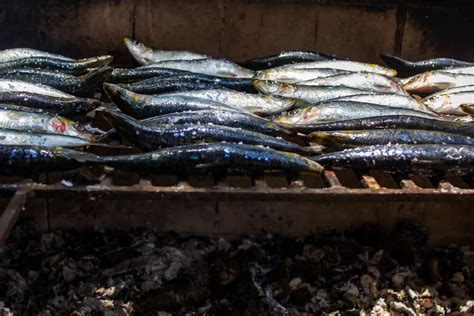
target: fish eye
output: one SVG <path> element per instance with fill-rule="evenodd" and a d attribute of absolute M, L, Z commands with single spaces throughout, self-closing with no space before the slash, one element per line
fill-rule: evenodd
<path fill-rule="evenodd" d="M 300 111 L 300 109 L 293 109 L 295 110 L 291 110 L 287 112 L 288 117 L 289 116 L 293 116 L 297 115 Z"/>
<path fill-rule="evenodd" d="M 75 123 L 71 125 L 77 130 L 80 131 L 84 131 L 84 127 L 80 124 L 79 123 Z"/>

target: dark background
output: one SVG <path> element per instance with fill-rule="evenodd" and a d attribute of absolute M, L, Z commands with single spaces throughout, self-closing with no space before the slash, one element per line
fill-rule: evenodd
<path fill-rule="evenodd" d="M 240 60 L 292 49 L 319 50 L 361 61 L 382 63 L 377 54 L 381 52 L 391 52 L 409 59 L 422 59 L 442 56 L 474 61 L 474 1 L 395 1 L 383 0 L 379 1 L 295 0 L 291 1 L 263 0 L 95 0 L 0 0 L 0 49 L 14 47 L 31 47 L 76 57 L 106 54 L 115 55 L 117 64 L 133 64 L 132 60 L 122 42 L 123 36 L 131 36 L 155 48 L 166 49 L 185 49 Z"/>

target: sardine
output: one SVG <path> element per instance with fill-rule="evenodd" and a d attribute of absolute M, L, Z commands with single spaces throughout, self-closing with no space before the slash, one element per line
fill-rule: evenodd
<path fill-rule="evenodd" d="M 0 78 L 7 80 L 19 80 L 32 83 L 46 85 L 76 96 L 90 96 L 101 83 L 109 76 L 112 71 L 108 66 L 91 71 L 84 75 L 77 77 L 72 75 L 45 69 L 24 68 L 12 69 L 6 69 L 0 70 Z"/>
<path fill-rule="evenodd" d="M 181 75 L 186 74 L 195 74 L 190 72 L 182 70 L 166 68 L 158 67 L 151 65 L 128 69 L 123 69 L 115 68 L 110 76 L 106 81 L 113 83 L 128 83 L 140 81 L 152 78 L 164 78 L 168 77 Z"/>
<path fill-rule="evenodd" d="M 138 94 L 127 90 L 113 84 L 106 84 L 104 86 L 104 90 L 112 101 L 121 111 L 138 119 L 142 119 L 171 113 L 187 111 L 204 110 L 234 110 L 239 111 L 240 109 L 215 101 L 186 96 L 174 96 L 164 95 L 158 96 Z"/>
<path fill-rule="evenodd" d="M 53 147 L 79 147 L 93 145 L 97 145 L 101 146 L 106 144 L 98 144 L 82 138 L 64 135 L 45 133 L 35 133 L 15 130 L 7 129 L 0 129 L 0 145 L 19 145 L 30 146 Z"/>
<path fill-rule="evenodd" d="M 319 78 L 306 81 L 296 82 L 300 85 L 319 86 L 343 86 L 365 90 L 372 91 L 377 91 L 385 93 L 389 93 L 406 94 L 406 92 L 393 78 L 374 73 L 349 73 L 323 78 Z"/>
<path fill-rule="evenodd" d="M 21 111 L 9 110 L 0 109 L 0 128 L 37 133 L 45 133 L 63 135 L 77 137 L 93 142 L 95 141 L 94 135 L 86 131 L 81 123 L 75 122 L 63 117 L 54 115 L 34 113 L 29 113 Z"/>
<path fill-rule="evenodd" d="M 197 59 L 193 60 L 175 60 L 163 61 L 145 66 L 146 67 L 158 67 L 169 68 L 188 71 L 196 73 L 218 76 L 236 78 L 252 78 L 254 75 L 254 71 L 242 67 L 226 59 Z"/>
<path fill-rule="evenodd" d="M 305 62 L 327 60 L 335 59 L 335 57 L 321 52 L 307 51 L 285 51 L 277 54 L 263 57 L 250 59 L 244 62 L 240 63 L 243 67 L 254 70 L 261 70 L 284 65 Z"/>
<path fill-rule="evenodd" d="M 238 111 L 208 110 L 203 110 L 199 111 L 190 111 L 175 113 L 149 118 L 141 121 L 142 124 L 149 126 L 163 125 L 200 124 L 211 124 L 244 129 L 265 134 L 290 135 L 292 132 L 271 121 L 252 114 Z"/>
<path fill-rule="evenodd" d="M 309 134 L 308 138 L 311 143 L 316 143 L 331 148 L 338 148 L 340 149 L 360 146 L 394 144 L 444 144 L 467 145 L 474 145 L 474 139 L 466 136 L 443 132 L 422 130 L 418 129 L 374 129 L 372 130 L 351 130 L 329 131 L 316 131 Z"/>
<path fill-rule="evenodd" d="M 393 68 L 402 72 L 417 73 L 428 71 L 448 68 L 453 67 L 459 67 L 474 66 L 474 63 L 445 58 L 440 58 L 425 60 L 414 62 L 402 59 L 402 58 L 394 56 L 387 54 L 380 54 L 380 56 L 384 61 L 387 65 Z"/>
<path fill-rule="evenodd" d="M 401 108 L 383 106 L 369 103 L 346 101 L 330 101 L 316 105 L 291 111 L 278 117 L 274 121 L 281 124 L 311 124 L 356 119 L 371 117 L 391 115 L 408 115 L 427 118 L 436 119 L 437 117 L 428 113 Z"/>
<path fill-rule="evenodd" d="M 467 91 L 463 92 L 449 93 L 438 94 L 426 97 L 421 101 L 428 106 L 434 111 L 441 114 L 454 115 L 466 115 L 466 112 L 463 111 L 460 106 L 463 104 L 474 103 L 474 91 Z"/>
<path fill-rule="evenodd" d="M 330 77 L 331 76 L 351 73 L 343 70 L 334 69 L 330 68 L 318 68 L 298 69 L 278 67 L 256 72 L 255 78 L 262 80 L 269 80 L 289 83 L 293 83 L 298 82 L 320 78 Z"/>
<path fill-rule="evenodd" d="M 369 91 L 342 86 L 313 86 L 266 81 L 254 80 L 254 85 L 256 89 L 265 94 L 295 99 L 307 102 L 307 103 L 314 104 L 346 96 L 371 93 Z"/>
<path fill-rule="evenodd" d="M 128 90 L 145 94 L 157 94 L 169 92 L 176 92 L 194 90 L 216 89 L 223 88 L 227 88 L 238 91 L 253 93 L 257 93 L 257 91 L 254 87 L 251 79 L 233 78 L 228 78 L 198 74 L 185 74 L 181 75 L 163 78 L 152 78 L 137 82 L 128 84 L 122 84 L 121 86 Z"/>
<path fill-rule="evenodd" d="M 458 74 L 440 71 L 432 71 L 419 74 L 412 77 L 407 78 L 402 81 L 402 85 L 405 90 L 410 93 L 421 94 L 429 94 L 437 92 L 444 89 L 462 86 L 470 85 L 474 85 L 474 75 L 462 74 Z"/>
<path fill-rule="evenodd" d="M 280 150 L 295 152 L 313 152 L 314 150 L 310 147 L 304 147 L 283 139 L 242 129 L 215 125 L 153 125 L 143 124 L 139 121 L 122 113 L 109 111 L 104 113 L 106 119 L 114 126 L 117 131 L 130 141 L 147 150 L 154 150 L 159 148 L 170 147 L 195 143 L 218 142 L 243 143 L 254 145 L 260 145 Z"/>
<path fill-rule="evenodd" d="M 370 64 L 352 61 L 344 60 L 328 60 L 324 61 L 316 61 L 312 62 L 300 63 L 290 65 L 286 65 L 278 67 L 272 69 L 297 69 L 320 68 L 329 68 L 338 69 L 343 71 L 358 72 L 364 72 L 377 73 L 388 76 L 395 76 L 398 74 L 395 70 L 383 67 L 379 65 L 374 64 Z"/>
<path fill-rule="evenodd" d="M 354 130 L 375 129 L 418 129 L 438 131 L 457 134 L 474 137 L 474 124 L 462 122 L 447 121 L 436 119 L 432 119 L 406 115 L 390 115 L 384 116 L 368 117 L 357 119 L 337 121 L 325 123 L 307 124 L 303 124 L 299 125 L 295 124 L 286 126 L 286 128 L 299 132 L 308 134 L 314 131 Z"/>
<path fill-rule="evenodd" d="M 19 91 L 21 92 L 0 92 L 0 102 L 3 106 L 11 109 L 15 109 L 15 106 L 26 107 L 34 110 L 37 112 L 42 112 L 68 116 L 70 115 L 85 114 L 97 108 L 102 104 L 99 100 L 87 98 L 74 97 L 72 96 L 66 98 L 35 93 Z"/>
<path fill-rule="evenodd" d="M 258 146 L 239 144 L 217 143 L 210 144 L 200 144 L 167 148 L 148 153 L 132 155 L 110 156 L 102 157 L 102 161 L 107 165 L 117 169 L 122 169 L 142 173 L 167 173 L 171 174 L 180 173 L 196 173 L 216 171 L 220 172 L 228 170 L 236 170 L 248 173 L 267 171 L 303 172 L 318 173 L 322 172 L 323 168 L 318 164 L 297 154 L 282 152 L 268 148 Z"/>
<path fill-rule="evenodd" d="M 460 67 L 443 69 L 444 72 L 459 74 L 465 74 L 474 75 L 474 64 L 473 62 L 473 66 L 465 67 Z"/>
<path fill-rule="evenodd" d="M 401 108 L 418 111 L 425 112 L 435 115 L 435 113 L 425 105 L 412 97 L 407 95 L 379 93 L 378 93 L 376 94 L 365 94 L 349 96 L 338 98 L 337 101 L 347 101 L 369 103 L 391 107 Z"/>
<path fill-rule="evenodd" d="M 413 145 L 402 144 L 398 145 L 381 145 L 356 148 L 312 157 L 312 160 L 317 162 L 327 167 L 335 167 L 350 168 L 354 170 L 380 170 L 399 173 L 434 174 L 447 172 L 451 172 L 458 175 L 472 174 L 474 171 L 474 146 L 454 145 L 439 145 L 435 144 L 423 145 Z"/>
<path fill-rule="evenodd" d="M 38 50 L 26 48 L 14 48 L 12 49 L 8 49 L 0 51 L 0 62 L 6 62 L 25 58 L 36 57 L 42 57 L 51 58 L 68 61 L 74 61 L 74 59 L 64 56 L 50 53 Z"/>
<path fill-rule="evenodd" d="M 440 90 L 440 91 L 433 94 L 429 95 L 429 97 L 446 94 L 450 94 L 459 92 L 474 91 L 474 85 L 465 85 L 467 86 L 462 86 Z"/>
<path fill-rule="evenodd" d="M 51 57 L 31 57 L 0 63 L 0 70 L 3 69 L 28 68 L 28 67 L 55 70 L 74 75 L 82 75 L 88 72 L 89 69 L 101 67 L 108 65 L 113 60 L 112 56 L 107 55 L 105 56 L 101 56 L 89 58 L 78 61 L 74 60 L 72 61 L 50 58 Z"/>
<path fill-rule="evenodd" d="M 278 114 L 292 107 L 297 101 L 293 99 L 282 99 L 269 96 L 265 96 L 223 89 L 212 89 L 210 90 L 203 90 L 180 92 L 165 94 L 160 95 L 163 97 L 174 97 L 179 96 L 200 98 L 225 104 L 231 107 L 236 108 L 256 114 L 269 115 L 274 114 Z"/>
<path fill-rule="evenodd" d="M 99 161 L 96 155 L 65 148 L 51 148 L 28 146 L 6 146 L 0 146 L 0 174 L 12 176 L 30 176 L 35 173 L 39 173 L 70 170 L 83 166 L 86 163 L 94 163 Z"/>
<path fill-rule="evenodd" d="M 51 87 L 45 85 L 32 83 L 18 80 L 0 79 L 0 92 L 28 92 L 40 95 L 72 99 L 77 97 L 72 95 Z"/>
<path fill-rule="evenodd" d="M 192 52 L 186 51 L 177 51 L 155 50 L 140 43 L 132 39 L 125 37 L 124 42 L 129 51 L 137 62 L 144 65 L 163 61 L 172 60 L 184 60 L 203 59 L 210 58 L 209 56 Z"/>

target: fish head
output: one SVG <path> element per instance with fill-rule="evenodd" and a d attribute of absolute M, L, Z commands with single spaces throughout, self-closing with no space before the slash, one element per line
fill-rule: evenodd
<path fill-rule="evenodd" d="M 104 56 L 100 56 L 88 58 L 79 59 L 78 62 L 82 64 L 88 68 L 96 68 L 106 66 L 110 64 L 113 60 L 113 56 L 109 55 L 102 55 Z"/>
<path fill-rule="evenodd" d="M 297 99 L 283 98 L 279 98 L 269 95 L 263 96 L 265 100 L 269 105 L 269 106 L 273 105 L 274 106 L 276 105 L 280 113 L 281 112 L 285 111 L 291 108 L 297 103 Z"/>
<path fill-rule="evenodd" d="M 253 83 L 256 89 L 261 92 L 266 94 L 275 95 L 289 96 L 293 94 L 296 90 L 296 86 L 286 83 L 273 81 L 255 80 L 254 79 Z"/>
<path fill-rule="evenodd" d="M 103 88 L 106 93 L 112 102 L 117 105 L 120 109 L 129 108 L 131 105 L 136 106 L 145 106 L 150 101 L 151 97 L 146 95 L 138 94 L 117 85 L 109 83 L 104 83 Z"/>
<path fill-rule="evenodd" d="M 397 75 L 397 71 L 393 69 L 391 69 L 375 64 L 370 64 L 371 68 L 377 73 L 384 74 L 391 77 L 395 77 Z"/>
<path fill-rule="evenodd" d="M 125 36 L 124 40 L 123 40 L 127 48 L 137 62 L 143 65 L 149 64 L 153 62 L 152 58 L 153 50 L 145 45 Z"/>
<path fill-rule="evenodd" d="M 313 112 L 311 107 L 306 107 L 308 108 L 301 108 L 292 110 L 285 113 L 281 115 L 274 120 L 274 122 L 282 124 L 304 124 L 306 120 L 307 122 L 309 116 L 313 116 Z"/>
<path fill-rule="evenodd" d="M 48 124 L 48 129 L 50 129 L 53 133 L 58 134 L 62 134 L 64 135 L 78 137 L 93 142 L 95 141 L 95 137 L 91 134 L 86 131 L 84 127 L 81 123 L 75 122 L 66 118 L 57 116 L 51 119 Z"/>

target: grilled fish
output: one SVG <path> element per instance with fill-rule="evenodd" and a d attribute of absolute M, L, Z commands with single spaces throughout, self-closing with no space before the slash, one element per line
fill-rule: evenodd
<path fill-rule="evenodd" d="M 43 112 L 69 116 L 67 115 L 85 114 L 100 106 L 101 102 L 95 99 L 75 97 L 72 96 L 67 98 L 28 92 L 0 92 L 0 102 L 3 106 L 14 110 L 16 106 L 26 107 L 35 110 L 38 112 Z"/>
<path fill-rule="evenodd" d="M 460 175 L 471 174 L 474 172 L 474 146 L 454 145 L 413 145 L 402 144 L 398 145 L 384 145 L 361 147 L 312 157 L 312 160 L 320 163 L 324 166 L 348 168 L 359 170 L 381 170 L 390 172 L 405 173 L 428 174 L 450 172 Z"/>
<path fill-rule="evenodd" d="M 393 78 L 374 73 L 347 73 L 345 74 L 337 75 L 324 78 L 320 78 L 299 82 L 296 83 L 300 85 L 319 86 L 343 86 L 365 90 L 372 91 L 377 91 L 385 93 L 390 93 L 407 94 L 402 88 Z"/>
<path fill-rule="evenodd" d="M 74 59 L 60 55 L 46 52 L 38 50 L 26 48 L 16 48 L 12 49 L 8 49 L 0 51 L 0 62 L 6 62 L 25 58 L 36 57 L 42 57 L 51 58 L 68 61 L 74 61 Z"/>
<path fill-rule="evenodd" d="M 165 125 L 200 124 L 212 124 L 243 129 L 266 134 L 271 134 L 290 135 L 292 132 L 271 121 L 252 114 L 238 111 L 210 110 L 202 110 L 200 111 L 190 111 L 175 113 L 149 118 L 141 121 L 142 124 L 149 126 Z"/>
<path fill-rule="evenodd" d="M 100 84 L 109 76 L 113 69 L 107 67 L 103 67 L 92 71 L 85 75 L 77 77 L 72 75 L 45 69 L 24 68 L 12 69 L 6 69 L 0 70 L 0 78 L 10 80 L 18 80 L 38 84 L 46 85 L 76 96 L 90 96 Z"/>
<path fill-rule="evenodd" d="M 346 96 L 371 93 L 367 91 L 359 89 L 342 86 L 312 86 L 265 81 L 258 80 L 254 80 L 254 85 L 256 89 L 265 94 L 301 100 L 311 104 L 314 104 Z"/>
<path fill-rule="evenodd" d="M 297 69 L 320 68 L 329 68 L 338 69 L 343 71 L 358 72 L 364 72 L 377 73 L 388 76 L 396 76 L 397 72 L 395 70 L 386 68 L 375 64 L 370 64 L 364 63 L 345 60 L 327 60 L 325 61 L 316 61 L 312 62 L 300 63 L 290 65 L 286 65 L 274 68 L 272 69 Z"/>
<path fill-rule="evenodd" d="M 228 78 L 198 74 L 184 74 L 181 75 L 163 78 L 152 78 L 137 82 L 128 84 L 122 84 L 121 86 L 128 90 L 145 94 L 157 94 L 169 92 L 176 92 L 194 90 L 216 89 L 223 88 L 227 88 L 238 91 L 253 93 L 257 93 L 256 89 L 253 86 L 251 79 L 233 78 Z"/>
<path fill-rule="evenodd" d="M 35 173 L 39 173 L 55 171 L 62 171 L 74 169 L 80 167 L 86 163 L 98 162 L 98 158 L 94 155 L 87 153 L 64 148 L 51 148 L 27 146 L 0 146 L 0 174 L 4 175 L 25 176 L 30 176 Z"/>
<path fill-rule="evenodd" d="M 76 97 L 74 96 L 56 89 L 45 85 L 26 82 L 25 81 L 4 79 L 0 79 L 0 92 L 28 92 L 40 95 L 72 99 Z"/>
<path fill-rule="evenodd" d="M 428 106 L 434 111 L 438 113 L 452 115 L 466 115 L 466 113 L 461 109 L 461 105 L 470 103 L 474 104 L 474 90 L 472 91 L 459 92 L 442 94 L 436 94 L 425 98 L 421 101 Z"/>
<path fill-rule="evenodd" d="M 155 125 L 143 124 L 136 120 L 122 113 L 114 112 L 104 112 L 105 118 L 114 126 L 117 131 L 130 141 L 147 150 L 152 150 L 165 147 L 170 147 L 195 143 L 218 142 L 243 143 L 248 144 L 265 146 L 280 150 L 296 152 L 313 152 L 312 148 L 307 148 L 280 138 L 237 128 L 233 128 L 224 126 L 210 125 Z"/>
<path fill-rule="evenodd" d="M 357 102 L 370 103 L 390 107 L 403 108 L 411 110 L 426 112 L 435 115 L 435 113 L 422 103 L 418 101 L 412 97 L 407 95 L 394 94 L 380 93 L 374 94 L 365 94 L 349 96 L 338 98 L 337 101 L 344 101 Z"/>
<path fill-rule="evenodd" d="M 95 141 L 94 135 L 86 131 L 80 123 L 72 121 L 63 117 L 59 116 L 35 113 L 29 113 L 21 111 L 9 110 L 0 109 L 0 128 L 38 133 L 46 133 L 78 137 L 92 142 Z"/>
<path fill-rule="evenodd" d="M 394 56 L 387 54 L 379 54 L 386 64 L 395 69 L 403 72 L 414 73 L 418 73 L 428 71 L 448 68 L 455 67 L 459 67 L 474 66 L 474 63 L 445 58 L 440 58 L 425 60 L 414 62 L 402 59 L 402 58 Z"/>
<path fill-rule="evenodd" d="M 416 129 L 381 129 L 377 130 L 351 130 L 329 131 L 315 131 L 308 135 L 309 142 L 316 143 L 331 148 L 347 148 L 360 146 L 394 144 L 444 144 L 467 145 L 474 145 L 474 139 L 469 137 L 450 133 L 435 131 L 431 131 Z"/>
<path fill-rule="evenodd" d="M 291 111 L 278 117 L 274 121 L 281 124 L 311 124 L 364 118 L 391 115 L 408 115 L 427 118 L 436 119 L 437 117 L 428 113 L 400 108 L 390 107 L 368 103 L 345 101 L 329 101 L 317 105 Z"/>
<path fill-rule="evenodd" d="M 403 80 L 403 87 L 406 91 L 410 93 L 423 94 L 429 94 L 437 92 L 444 89 L 462 86 L 470 85 L 474 85 L 474 75 L 462 74 L 458 74 L 446 72 L 439 70 L 437 71 L 432 71 L 419 74 L 408 78 Z"/>
<path fill-rule="evenodd" d="M 145 65 L 146 64 L 156 63 L 158 62 L 170 60 L 183 60 L 204 59 L 209 58 L 209 56 L 192 52 L 186 51 L 173 51 L 155 50 L 140 43 L 132 39 L 125 37 L 124 42 L 129 51 L 138 63 Z"/>
<path fill-rule="evenodd" d="M 212 89 L 208 90 L 203 90 L 180 92 L 165 94 L 160 95 L 163 97 L 173 97 L 177 96 L 192 97 L 218 102 L 236 108 L 256 114 L 268 115 L 281 113 L 296 104 L 296 100 L 292 99 L 281 99 L 270 96 L 264 96 L 229 90 L 227 89 Z"/>
<path fill-rule="evenodd" d="M 474 137 L 474 124 L 470 123 L 459 122 L 439 120 L 407 115 L 390 115 L 386 116 L 382 116 L 368 117 L 357 119 L 337 121 L 325 123 L 307 124 L 297 124 L 285 126 L 286 128 L 303 133 L 310 133 L 314 131 L 355 130 L 374 129 L 418 129 L 438 131 L 457 134 Z"/>
<path fill-rule="evenodd" d="M 240 64 L 244 67 L 254 70 L 262 70 L 274 67 L 290 64 L 305 62 L 326 60 L 335 59 L 335 57 L 325 53 L 310 51 L 285 51 L 277 54 L 263 57 L 250 59 Z"/>
<path fill-rule="evenodd" d="M 135 93 L 122 88 L 116 85 L 106 83 L 104 86 L 104 90 L 115 105 L 126 114 L 138 119 L 142 119 L 171 113 L 187 111 L 206 110 L 234 110 L 239 111 L 240 109 L 215 101 L 186 96 L 171 96 L 167 95 L 155 96 L 144 95 Z"/>
<path fill-rule="evenodd" d="M 148 153 L 133 155 L 110 156 L 102 157 L 102 161 L 107 165 L 115 168 L 144 173 L 186 173 L 233 170 L 238 170 L 241 172 L 260 173 L 265 170 L 273 171 L 280 170 L 287 172 L 301 172 L 320 173 L 324 169 L 318 164 L 297 154 L 282 152 L 268 148 L 258 146 L 239 144 L 217 143 L 211 144 L 200 144 L 167 148 Z"/>
<path fill-rule="evenodd" d="M 346 74 L 350 73 L 347 71 L 329 68 L 313 68 L 297 69 L 289 68 L 278 67 L 256 72 L 255 78 L 262 80 L 269 80 L 290 83 L 300 82 L 303 81 L 321 78 L 324 78 L 336 75 Z"/>
<path fill-rule="evenodd" d="M 242 67 L 232 62 L 225 59 L 210 59 L 178 60 L 171 60 L 158 62 L 144 67 L 159 67 L 176 69 L 216 76 L 239 78 L 252 78 L 254 75 L 254 71 Z"/>
<path fill-rule="evenodd" d="M 181 75 L 186 74 L 196 74 L 187 71 L 167 68 L 157 67 L 152 64 L 151 65 L 145 66 L 129 69 L 121 69 L 117 68 L 113 70 L 111 76 L 105 81 L 113 83 L 128 83 L 140 81 L 152 78 L 163 78 Z"/>

